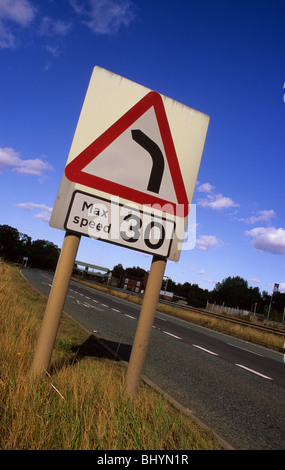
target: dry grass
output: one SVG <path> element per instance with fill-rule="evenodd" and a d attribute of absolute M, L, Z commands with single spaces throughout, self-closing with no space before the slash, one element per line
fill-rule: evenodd
<path fill-rule="evenodd" d="M 272 333 L 265 333 L 254 328 L 254 322 L 253 322 L 247 326 L 243 326 L 209 316 L 189 310 L 185 310 L 169 305 L 160 303 L 156 309 L 162 312 L 168 314 L 186 321 L 188 321 L 232 335 L 236 336 L 247 341 L 253 342 L 280 350 L 284 350 L 284 337 L 279 336 Z M 102 286 L 75 278 L 74 280 L 91 287 L 135 303 L 140 304 L 142 303 L 142 298 L 128 293 L 119 291 Z"/>
<path fill-rule="evenodd" d="M 18 269 L 0 261 L 0 338 L 1 346 L 0 369 L 0 449 L 15 450 L 97 450 L 113 450 L 117 449 L 130 450 L 188 450 L 197 449 L 208 450 L 221 448 L 210 431 L 201 428 L 189 417 L 176 410 L 159 394 L 144 384 L 140 388 L 138 396 L 134 401 L 126 397 L 124 385 L 125 377 L 125 367 L 109 358 L 102 351 L 77 324 L 67 317 L 63 315 L 52 357 L 50 373 L 45 379 L 31 379 L 29 373 L 44 312 L 46 299 L 30 287 L 20 275 Z"/>
<path fill-rule="evenodd" d="M 228 321 L 190 311 L 181 311 L 181 309 L 161 305 L 160 310 L 164 312 L 182 319 L 196 323 L 206 327 L 210 328 L 235 336 L 247 341 L 266 346 L 282 350 L 284 346 L 284 338 L 273 333 L 269 333 L 258 330 L 254 327 L 254 323 L 248 323 L 248 325 L 242 325 L 231 323 Z"/>

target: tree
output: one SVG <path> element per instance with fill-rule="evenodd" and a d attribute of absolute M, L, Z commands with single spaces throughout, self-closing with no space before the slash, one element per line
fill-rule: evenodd
<path fill-rule="evenodd" d="M 112 272 L 112 276 L 118 279 L 122 279 L 121 278 L 123 275 L 125 271 L 122 265 L 123 264 L 119 264 L 115 266 L 114 265 Z"/>
<path fill-rule="evenodd" d="M 212 299 L 221 305 L 224 302 L 226 306 L 231 307 L 243 309 L 250 310 L 253 302 L 258 302 L 261 298 L 260 293 L 258 288 L 254 288 L 248 287 L 248 282 L 244 279 L 238 276 L 234 277 L 228 277 L 221 282 L 218 282 L 213 290 Z"/>
<path fill-rule="evenodd" d="M 176 291 L 177 295 L 178 295 L 187 299 L 191 286 L 192 285 L 188 282 L 186 282 L 182 284 L 179 283 L 177 286 L 177 290 Z"/>
<path fill-rule="evenodd" d="M 40 268 L 47 269 L 55 269 L 58 259 L 61 250 L 55 245 L 53 243 L 46 240 L 38 240 L 32 241 L 31 237 L 23 233 L 21 233 L 15 228 L 5 225 L 0 225 L 0 256 L 10 261 L 17 262 L 21 262 L 24 256 L 29 258 L 29 265 Z"/>
<path fill-rule="evenodd" d="M 209 290 L 200 288 L 197 284 L 191 284 L 188 292 L 188 296 L 187 298 L 188 304 L 194 307 L 201 308 L 205 308 L 207 302 L 208 296 L 208 291 Z"/>
<path fill-rule="evenodd" d="M 137 266 L 138 267 L 134 267 L 130 268 L 131 267 L 126 268 L 125 273 L 126 275 L 135 277 L 139 278 L 143 278 L 146 273 L 146 271 L 144 269 Z"/>
<path fill-rule="evenodd" d="M 167 291 L 175 293 L 176 291 L 177 286 L 176 285 L 175 281 L 174 281 L 170 278 L 168 278 L 167 283 Z"/>
<path fill-rule="evenodd" d="M 22 250 L 22 245 L 20 235 L 17 229 L 14 228 L 7 225 L 0 225 L 0 253 L 3 258 L 13 261 L 17 262 L 20 257 L 25 255 Z"/>
<path fill-rule="evenodd" d="M 55 245 L 53 243 L 46 240 L 36 240 L 31 243 L 31 260 L 32 266 L 45 269 L 50 269 L 55 270 L 60 253 L 60 249 Z"/>

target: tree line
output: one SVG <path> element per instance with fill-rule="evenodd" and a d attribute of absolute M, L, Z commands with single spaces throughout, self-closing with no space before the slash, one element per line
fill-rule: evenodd
<path fill-rule="evenodd" d="M 17 229 L 7 225 L 0 225 L 0 258 L 17 263 L 23 263 L 23 258 L 28 257 L 28 266 L 44 269 L 48 269 L 55 270 L 60 252 L 60 249 L 54 244 L 46 240 L 34 240 L 29 236 L 18 231 Z"/>
<path fill-rule="evenodd" d="M 255 311 L 266 316 L 270 308 L 270 318 L 279 321 L 283 318 L 285 303 L 285 293 L 278 292 L 274 297 L 265 291 L 261 293 L 258 287 L 251 287 L 246 280 L 239 276 L 228 277 L 216 284 L 213 290 L 203 289 L 196 284 L 192 284 L 188 282 L 181 283 L 177 283 L 170 278 L 163 279 L 162 290 L 166 289 L 174 294 L 174 300 L 184 299 L 190 306 L 201 308 L 205 308 L 208 300 L 208 302 L 249 311 Z M 118 278 L 124 274 L 132 275 L 139 277 L 143 277 L 146 271 L 138 267 L 128 268 L 124 269 L 122 265 L 119 264 L 113 267 L 113 276 Z"/>
<path fill-rule="evenodd" d="M 251 311 L 266 315 L 270 308 L 270 318 L 280 320 L 283 318 L 285 305 L 285 293 L 278 292 L 273 296 L 264 291 L 261 293 L 258 287 L 253 287 L 249 286 L 247 281 L 241 277 L 237 276 L 233 277 L 228 277 L 216 284 L 213 290 L 203 289 L 196 284 L 192 284 L 188 282 L 181 283 L 177 283 L 170 278 L 164 278 L 162 285 L 162 290 L 166 290 L 174 294 L 174 300 L 184 299 L 188 305 L 195 307 L 204 308 L 208 302 L 235 308 Z M 28 257 L 28 266 L 44 269 L 48 269 L 55 270 L 61 249 L 54 244 L 46 240 L 34 240 L 29 236 L 8 225 L 0 225 L 0 257 L 7 260 L 18 263 L 23 263 L 23 258 Z M 124 275 L 133 276 L 139 278 L 143 278 L 147 271 L 139 267 L 133 267 L 123 268 L 122 263 L 113 267 L 112 273 L 113 277 L 119 279 Z"/>

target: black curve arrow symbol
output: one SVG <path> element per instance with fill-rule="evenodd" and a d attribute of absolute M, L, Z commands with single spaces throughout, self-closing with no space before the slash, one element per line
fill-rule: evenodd
<path fill-rule="evenodd" d="M 164 169 L 165 164 L 163 155 L 158 145 L 151 139 L 139 129 L 134 129 L 136 130 L 131 130 L 133 140 L 143 147 L 150 155 L 153 163 L 151 172 L 147 188 L 150 191 L 158 194 L 162 180 Z"/>

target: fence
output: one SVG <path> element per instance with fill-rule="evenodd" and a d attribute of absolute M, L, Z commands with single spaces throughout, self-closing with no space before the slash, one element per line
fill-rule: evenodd
<path fill-rule="evenodd" d="M 212 304 L 207 301 L 206 310 L 211 311 L 211 312 L 220 314 L 224 313 L 229 315 L 233 315 L 246 316 L 248 317 L 253 314 L 253 313 L 246 310 L 238 309 L 240 308 L 227 307 L 223 305 L 222 306 L 220 305 Z"/>

